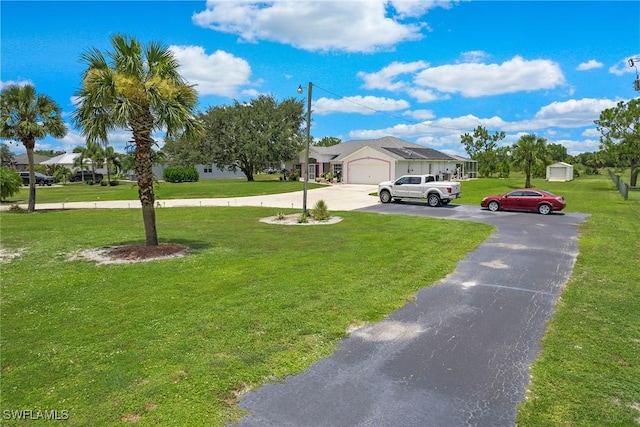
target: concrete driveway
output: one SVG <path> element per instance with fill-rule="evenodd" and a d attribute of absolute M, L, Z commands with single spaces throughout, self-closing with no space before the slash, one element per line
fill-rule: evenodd
<path fill-rule="evenodd" d="M 250 412 L 236 425 L 265 427 L 304 426 L 415 427 L 436 426 L 514 426 L 517 404 L 523 399 L 529 376 L 529 367 L 536 357 L 546 321 L 552 317 L 556 301 L 573 268 L 577 254 L 578 227 L 588 216 L 580 214 L 555 214 L 547 215 L 484 211 L 477 207 L 451 204 L 440 208 L 431 208 L 422 203 L 375 204 L 360 210 L 385 214 L 417 215 L 482 222 L 496 225 L 499 229 L 457 266 L 456 270 L 440 283 L 420 290 L 416 299 L 393 313 L 387 319 L 355 331 L 340 343 L 336 352 L 300 374 L 286 379 L 283 383 L 269 384 L 244 396 L 239 405 Z"/>

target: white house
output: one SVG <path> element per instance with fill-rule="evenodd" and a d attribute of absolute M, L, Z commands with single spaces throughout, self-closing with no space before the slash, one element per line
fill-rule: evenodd
<path fill-rule="evenodd" d="M 558 162 L 547 166 L 546 171 L 546 181 L 572 181 L 574 172 L 572 165 L 564 162 Z"/>
<path fill-rule="evenodd" d="M 453 156 L 416 144 L 393 137 L 388 136 L 382 138 L 370 140 L 356 140 L 344 142 L 330 147 L 311 146 L 309 152 L 309 163 L 307 168 L 304 167 L 306 154 L 304 149 L 298 154 L 298 158 L 288 167 L 302 170 L 301 174 L 304 178 L 305 169 L 309 172 L 309 181 L 329 172 L 343 182 L 354 184 L 377 184 L 383 181 L 395 179 L 405 174 L 434 174 L 441 180 L 475 178 L 477 174 L 477 162 L 457 156 Z"/>

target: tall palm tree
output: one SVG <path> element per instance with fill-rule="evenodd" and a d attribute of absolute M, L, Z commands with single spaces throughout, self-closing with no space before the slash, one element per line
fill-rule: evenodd
<path fill-rule="evenodd" d="M 21 86 L 17 85 L 10 85 L 3 89 L 0 95 L 0 117 L 1 123 L 0 138 L 19 140 L 26 148 L 30 178 L 28 212 L 33 212 L 35 208 L 36 197 L 34 159 L 34 149 L 36 140 L 44 138 L 49 135 L 59 139 L 66 135 L 67 129 L 61 115 L 61 109 L 51 97 L 41 94 L 37 94 L 34 86 L 30 85 Z"/>
<path fill-rule="evenodd" d="M 512 157 L 513 163 L 523 169 L 526 177 L 525 188 L 531 188 L 531 174 L 532 170 L 535 165 L 543 165 L 546 158 L 546 138 L 538 137 L 534 134 L 528 134 L 520 137 L 512 149 Z"/>
<path fill-rule="evenodd" d="M 144 47 L 134 38 L 118 34 L 111 38 L 112 52 L 107 52 L 107 57 L 100 51 L 94 48 L 82 54 L 81 60 L 88 66 L 83 75 L 82 86 L 78 92 L 79 104 L 73 119 L 89 141 L 99 141 L 106 145 L 108 132 L 117 129 L 131 129 L 135 145 L 134 155 L 138 180 L 138 194 L 141 202 L 146 241 L 147 246 L 158 246 L 155 215 L 152 162 L 152 147 L 155 143 L 152 132 L 166 130 L 167 136 L 176 136 L 183 133 L 197 137 L 203 133 L 201 124 L 196 121 L 194 110 L 197 103 L 197 93 L 178 73 L 179 64 L 169 49 L 161 44 L 153 42 Z"/>

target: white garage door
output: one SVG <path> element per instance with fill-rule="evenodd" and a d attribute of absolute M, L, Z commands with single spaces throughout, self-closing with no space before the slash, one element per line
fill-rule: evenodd
<path fill-rule="evenodd" d="M 565 168 L 559 167 L 550 167 L 549 170 L 549 175 L 548 180 L 555 181 L 564 181 L 565 179 L 565 175 L 566 171 Z"/>
<path fill-rule="evenodd" d="M 377 184 L 383 181 L 390 180 L 389 171 L 389 163 L 372 159 L 368 159 L 366 160 L 359 160 L 348 165 L 349 168 L 348 173 L 348 183 L 355 184 Z"/>

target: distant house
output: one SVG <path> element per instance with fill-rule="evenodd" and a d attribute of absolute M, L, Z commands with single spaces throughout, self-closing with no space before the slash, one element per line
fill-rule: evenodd
<path fill-rule="evenodd" d="M 71 154 L 64 153 L 66 154 L 59 155 L 41 162 L 39 163 L 47 166 L 58 167 L 65 167 L 71 171 L 80 170 L 81 168 L 77 165 L 74 164 L 80 153 L 69 153 Z M 91 170 L 91 159 L 85 159 L 83 163 L 85 164 L 83 169 L 87 170 Z M 96 168 L 96 172 L 102 173 L 106 173 L 106 168 Z"/>
<path fill-rule="evenodd" d="M 14 157 L 13 167 L 18 171 L 23 171 L 28 170 L 28 160 L 26 152 L 25 154 L 18 155 Z M 40 163 L 49 159 L 49 157 L 40 155 L 34 153 L 34 165 Z"/>
<path fill-rule="evenodd" d="M 546 169 L 546 181 L 572 181 L 574 172 L 572 165 L 564 162 L 558 162 L 551 165 L 548 165 Z"/>
<path fill-rule="evenodd" d="M 311 146 L 309 153 L 309 163 L 307 167 L 304 166 L 306 154 L 304 149 L 299 153 L 297 159 L 289 163 L 288 168 L 299 169 L 304 178 L 305 169 L 309 174 L 309 180 L 313 180 L 317 177 L 329 172 L 335 177 L 339 177 L 342 182 L 354 184 L 377 184 L 383 181 L 392 180 L 406 174 L 434 174 L 441 180 L 477 178 L 477 161 L 450 155 L 394 137 L 389 136 L 381 138 L 370 140 L 354 140 L 328 147 Z"/>

